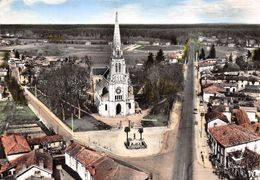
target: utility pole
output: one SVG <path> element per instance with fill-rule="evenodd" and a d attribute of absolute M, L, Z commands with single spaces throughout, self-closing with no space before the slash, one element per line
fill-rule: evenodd
<path fill-rule="evenodd" d="M 35 96 L 37 99 L 37 90 L 36 83 L 34 88 L 35 90 Z"/>
<path fill-rule="evenodd" d="M 71 113 L 71 124 L 72 132 L 74 132 L 74 126 L 73 113 Z"/>

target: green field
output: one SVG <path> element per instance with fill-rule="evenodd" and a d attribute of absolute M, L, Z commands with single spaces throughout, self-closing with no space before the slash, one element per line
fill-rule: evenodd
<path fill-rule="evenodd" d="M 28 122 L 36 121 L 37 119 L 36 115 L 32 112 L 28 106 L 24 106 L 15 104 L 14 102 L 8 101 L 3 101 L 5 102 L 0 102 L 0 134 L 2 134 L 7 123 L 12 124 L 23 124 Z"/>

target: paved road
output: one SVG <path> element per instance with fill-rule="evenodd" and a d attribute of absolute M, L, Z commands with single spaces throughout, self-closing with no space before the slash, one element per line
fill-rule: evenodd
<path fill-rule="evenodd" d="M 188 64 L 187 74 L 185 83 L 184 96 L 183 108 L 182 113 L 182 117 L 180 121 L 177 137 L 177 142 L 175 147 L 173 165 L 173 175 L 171 179 L 176 180 L 188 180 L 192 179 L 193 167 L 193 162 L 194 130 L 193 110 L 194 106 L 193 104 L 194 100 L 194 80 L 193 76 L 194 76 L 193 62 L 192 62 Z"/>

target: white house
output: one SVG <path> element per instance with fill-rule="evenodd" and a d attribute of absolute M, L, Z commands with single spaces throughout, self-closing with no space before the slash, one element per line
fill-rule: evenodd
<path fill-rule="evenodd" d="M 27 179 L 36 178 L 43 178 L 52 179 L 53 170 L 52 157 L 48 154 L 39 152 L 39 151 L 34 150 L 11 161 L 4 164 L 0 167 L 0 177 L 4 179 L 10 178 L 11 179 L 23 180 Z"/>
<path fill-rule="evenodd" d="M 82 179 L 83 180 L 93 180 L 92 175 L 94 175 L 92 171 L 90 171 L 90 169 L 89 165 L 102 156 L 93 151 L 91 151 L 80 145 L 76 143 L 71 143 L 67 148 L 65 151 L 65 164 L 71 168 L 73 170 L 78 173 L 78 174 Z M 87 157 L 82 157 L 85 155 Z"/>
<path fill-rule="evenodd" d="M 117 162 L 113 159 L 104 154 L 99 153 L 93 150 L 87 148 L 79 144 L 72 142 L 65 151 L 65 164 L 78 173 L 82 180 L 93 180 L 116 179 L 121 180 L 125 179 L 129 179 L 148 180 L 149 176 L 145 173 L 125 166 Z"/>
<path fill-rule="evenodd" d="M 203 98 L 204 102 L 209 102 L 211 96 L 223 96 L 222 92 L 225 92 L 225 89 L 222 87 L 217 85 L 211 84 L 207 85 L 204 85 L 203 92 Z"/>
<path fill-rule="evenodd" d="M 213 112 L 208 112 L 205 114 L 206 124 L 206 130 L 208 133 L 208 129 L 214 127 L 223 125 L 227 125 L 229 122 L 227 117 L 221 112 L 211 111 Z"/>
<path fill-rule="evenodd" d="M 219 166 L 223 165 L 222 166 L 226 167 L 226 160 L 228 153 L 240 150 L 244 151 L 246 147 L 247 148 L 257 153 L 260 153 L 260 139 L 257 133 L 256 133 L 250 128 L 233 124 L 228 124 L 230 125 L 216 126 L 218 127 L 209 128 L 209 141 L 210 147 L 215 158 L 214 161 Z"/>

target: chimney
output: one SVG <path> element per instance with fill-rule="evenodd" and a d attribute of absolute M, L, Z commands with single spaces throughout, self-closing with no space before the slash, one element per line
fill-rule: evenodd
<path fill-rule="evenodd" d="M 97 175 L 96 174 L 96 170 L 94 166 L 90 166 L 89 168 L 88 166 L 88 171 L 90 172 L 91 176 Z"/>
<path fill-rule="evenodd" d="M 44 168 L 44 161 L 43 160 L 39 160 L 39 166 L 40 168 Z"/>

